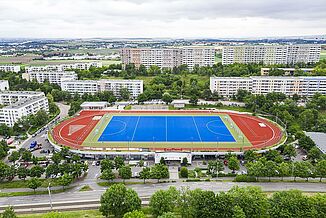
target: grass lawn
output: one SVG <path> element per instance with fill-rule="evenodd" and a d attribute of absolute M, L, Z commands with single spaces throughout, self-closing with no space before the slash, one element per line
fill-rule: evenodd
<path fill-rule="evenodd" d="M 39 195 L 47 195 L 48 193 L 48 191 L 47 190 L 43 191 L 37 191 L 37 188 L 36 191 L 22 192 L 0 192 L 0 197 L 7 197 L 22 196 Z M 54 190 L 51 191 L 52 194 L 55 194 L 64 192 L 72 189 L 74 187 L 69 187 L 69 188 Z"/>
<path fill-rule="evenodd" d="M 0 189 L 20 188 L 28 188 L 28 180 L 14 180 L 16 181 L 11 181 L 1 182 L 0 185 Z M 58 186 L 58 182 L 57 184 L 56 179 L 39 179 L 43 182 L 42 183 L 41 187 L 48 187 L 49 182 L 50 182 L 52 187 L 54 186 Z"/>
<path fill-rule="evenodd" d="M 322 50 L 320 56 L 320 60 L 326 59 L 326 50 Z"/>
<path fill-rule="evenodd" d="M 79 191 L 81 192 L 86 191 L 92 191 L 93 189 L 88 185 L 83 186 Z"/>
<path fill-rule="evenodd" d="M 103 218 L 103 217 L 99 211 L 100 210 L 82 210 L 78 211 L 72 211 L 56 212 L 64 217 L 71 218 Z M 18 218 L 41 218 L 46 217 L 46 214 L 21 214 L 23 215 L 18 215 Z M 57 215 L 56 217 L 61 217 L 61 216 Z"/>

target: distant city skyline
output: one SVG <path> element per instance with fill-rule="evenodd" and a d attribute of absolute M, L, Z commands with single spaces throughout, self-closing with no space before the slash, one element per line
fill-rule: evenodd
<path fill-rule="evenodd" d="M 314 35 L 326 35 L 326 2 L 322 0 L 312 0 L 308 1 L 300 0 L 275 0 L 271 1 L 249 0 L 238 1 L 234 0 L 146 0 L 127 0 L 123 1 L 109 0 L 0 0 L 0 38 L 126 38 L 233 38 L 280 37 Z"/>

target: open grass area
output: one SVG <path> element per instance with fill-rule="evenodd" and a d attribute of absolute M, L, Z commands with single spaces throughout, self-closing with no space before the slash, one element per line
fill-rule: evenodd
<path fill-rule="evenodd" d="M 1 182 L 0 185 L 0 189 L 20 188 L 28 188 L 28 180 L 14 180 L 16 181 L 11 181 Z M 39 179 L 43 182 L 42 183 L 41 187 L 48 187 L 48 185 L 50 182 L 52 187 L 57 186 L 58 186 L 57 180 L 55 179 Z"/>
<path fill-rule="evenodd" d="M 78 211 L 69 211 L 57 212 L 58 216 L 54 216 L 56 217 L 79 218 L 103 218 L 102 214 L 98 211 L 100 210 L 80 210 Z M 17 216 L 20 218 L 41 218 L 46 217 L 46 214 L 22 214 Z"/>
<path fill-rule="evenodd" d="M 152 116 L 153 114 L 141 114 L 139 113 L 135 114 L 129 113 L 127 114 L 108 114 L 104 115 L 84 141 L 82 145 L 87 147 L 89 146 L 94 147 L 117 148 L 121 148 L 121 150 L 125 150 L 129 148 L 127 147 L 134 148 L 177 148 L 190 149 L 203 150 L 207 149 L 238 148 L 248 147 L 253 145 L 249 141 L 233 121 L 227 114 L 219 115 L 228 130 L 229 130 L 236 142 L 177 142 L 118 142 L 97 141 L 106 127 L 111 120 L 114 115 L 125 116 L 133 116 L 131 115 L 140 116 Z M 211 116 L 211 114 L 204 114 L 189 113 L 185 114 L 178 114 L 176 116 Z M 154 114 L 159 116 L 175 116 L 176 114 L 167 114 L 163 113 L 161 114 Z"/>
<path fill-rule="evenodd" d="M 322 50 L 320 56 L 320 60 L 326 59 L 326 50 Z"/>
<path fill-rule="evenodd" d="M 0 64 L 19 64 L 23 66 L 27 66 L 32 65 L 32 66 L 43 65 L 57 64 L 74 63 L 79 62 L 77 63 L 92 62 L 102 62 L 104 66 L 107 66 L 113 64 L 118 64 L 122 62 L 119 60 L 35 60 L 33 59 L 41 58 L 41 56 L 32 54 L 26 54 L 28 55 L 20 56 L 16 56 L 10 57 L 4 56 L 0 56 Z"/>
<path fill-rule="evenodd" d="M 88 185 L 83 186 L 81 189 L 79 189 L 80 192 L 87 191 L 92 191 L 93 189 Z"/>
<path fill-rule="evenodd" d="M 7 197 L 22 196 L 39 195 L 48 195 L 48 191 L 47 190 L 43 191 L 37 191 L 37 189 L 34 193 L 34 191 L 24 192 L 0 192 L 0 197 Z M 52 194 L 56 194 L 64 192 L 72 189 L 74 187 L 69 187 L 64 189 L 52 190 L 51 192 Z"/>

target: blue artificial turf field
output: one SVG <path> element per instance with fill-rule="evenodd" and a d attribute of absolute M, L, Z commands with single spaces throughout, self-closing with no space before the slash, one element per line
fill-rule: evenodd
<path fill-rule="evenodd" d="M 98 140 L 100 142 L 176 142 L 235 142 L 235 140 L 219 116 L 113 116 L 101 135 Z"/>

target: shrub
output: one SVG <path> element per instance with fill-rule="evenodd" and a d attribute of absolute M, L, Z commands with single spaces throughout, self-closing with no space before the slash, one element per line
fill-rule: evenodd
<path fill-rule="evenodd" d="M 236 175 L 235 180 L 234 178 L 234 182 L 255 182 L 257 181 L 255 177 L 250 176 L 246 175 Z"/>

